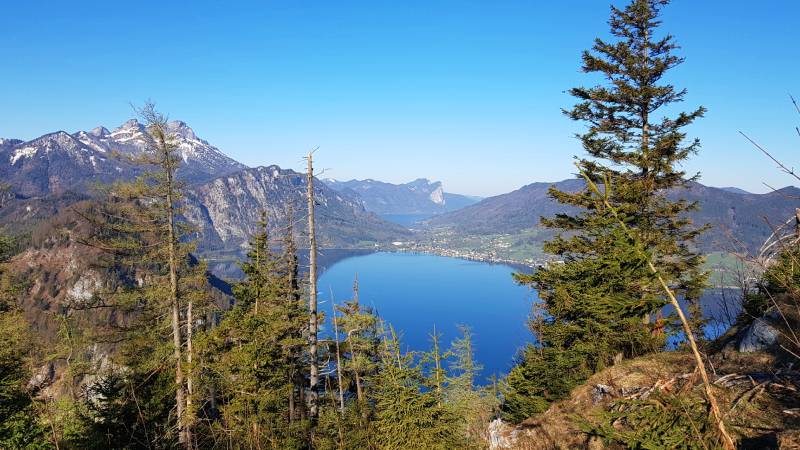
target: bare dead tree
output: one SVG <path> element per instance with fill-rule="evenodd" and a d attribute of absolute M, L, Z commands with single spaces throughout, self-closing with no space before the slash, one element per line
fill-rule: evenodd
<path fill-rule="evenodd" d="M 318 415 L 319 370 L 318 363 L 318 332 L 317 269 L 317 247 L 315 221 L 315 214 L 313 154 L 316 148 L 307 154 L 307 188 L 309 251 L 309 329 L 310 383 L 309 390 L 310 414 L 313 421 Z"/>

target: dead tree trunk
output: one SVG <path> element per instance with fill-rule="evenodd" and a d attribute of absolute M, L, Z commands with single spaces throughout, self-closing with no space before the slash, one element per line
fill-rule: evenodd
<path fill-rule="evenodd" d="M 442 390 L 441 367 L 441 357 L 439 345 L 439 335 L 437 334 L 435 324 L 434 325 L 433 330 L 433 334 L 431 335 L 433 346 L 435 369 L 435 376 L 436 392 L 439 397 L 440 401 L 442 397 Z"/>
<path fill-rule="evenodd" d="M 187 305 L 186 318 L 186 359 L 188 367 L 186 377 L 186 384 L 187 388 L 186 397 L 186 411 L 189 415 L 188 419 L 192 417 L 192 407 L 194 387 L 193 384 L 193 328 L 194 324 L 193 313 L 193 301 L 190 300 Z M 186 424 L 188 442 L 186 447 L 193 448 L 191 432 L 191 423 Z"/>
<path fill-rule="evenodd" d="M 315 202 L 314 198 L 313 151 L 308 153 L 307 158 L 308 169 L 307 178 L 308 225 L 309 241 L 309 311 L 310 317 L 309 322 L 310 384 L 309 388 L 310 414 L 313 421 L 318 416 L 318 394 L 319 384 L 318 361 L 318 326 L 317 303 L 317 247 L 315 225 L 315 215 L 314 210 Z"/>

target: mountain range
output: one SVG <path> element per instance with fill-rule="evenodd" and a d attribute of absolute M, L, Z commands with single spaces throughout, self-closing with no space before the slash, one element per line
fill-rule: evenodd
<path fill-rule="evenodd" d="M 382 219 L 381 215 L 432 215 L 424 224 L 425 233 L 443 231 L 458 236 L 518 235 L 534 231 L 525 236 L 527 244 L 537 246 L 552 233 L 539 228 L 539 218 L 571 210 L 548 197 L 549 186 L 570 191 L 582 189 L 582 181 L 573 179 L 550 183 L 533 183 L 509 193 L 483 199 L 445 192 L 441 182 L 421 178 L 408 183 L 394 184 L 369 179 L 344 181 L 316 180 L 315 189 L 319 243 L 326 248 L 380 248 L 394 241 L 415 241 L 421 234 Z M 0 177 L 12 190 L 0 196 L 0 223 L 15 231 L 28 230 L 72 204 L 93 197 L 95 184 L 133 178 L 142 172 L 141 167 L 130 163 L 129 158 L 145 152 L 150 138 L 142 124 L 135 120 L 130 120 L 111 131 L 103 127 L 72 133 L 57 131 L 32 140 L 0 139 Z M 299 238 L 304 234 L 306 179 L 304 174 L 272 165 L 250 168 L 234 160 L 200 137 L 185 122 L 173 121 L 168 124 L 183 161 L 177 175 L 187 184 L 183 214 L 196 231 L 200 253 L 242 255 L 262 210 L 266 211 L 273 234 L 285 229 L 291 207 Z M 794 214 L 795 199 L 800 197 L 800 189 L 789 187 L 766 194 L 754 194 L 735 188 L 715 188 L 692 182 L 687 189 L 668 193 L 698 202 L 700 209 L 690 215 L 696 224 L 711 224 L 711 229 L 700 238 L 699 245 L 705 251 L 724 251 L 736 248 L 757 249 L 775 226 Z"/>
<path fill-rule="evenodd" d="M 102 127 L 70 134 L 63 131 L 49 133 L 32 140 L 0 139 L 0 177 L 11 189 L 10 198 L 6 198 L 0 211 L 0 225 L 10 226 L 14 230 L 29 229 L 37 223 L 53 216 L 69 205 L 92 196 L 96 185 L 134 178 L 144 169 L 128 161 L 146 150 L 150 137 L 143 125 L 135 120 L 129 120 L 112 131 Z M 177 176 L 187 184 L 184 208 L 185 217 L 195 229 L 199 238 L 201 252 L 218 251 L 241 252 L 252 233 L 261 210 L 267 211 L 269 222 L 276 232 L 285 225 L 288 204 L 293 206 L 295 218 L 301 223 L 296 227 L 298 235 L 304 232 L 302 220 L 306 215 L 306 176 L 274 166 L 250 168 L 236 161 L 202 139 L 184 122 L 173 121 L 167 124 L 182 160 Z M 365 209 L 360 199 L 344 192 L 337 192 L 317 180 L 315 187 L 319 243 L 329 247 L 371 246 L 409 235 L 409 230 L 384 220 Z"/>
<path fill-rule="evenodd" d="M 479 198 L 445 192 L 441 182 L 433 182 L 423 177 L 407 183 L 401 184 L 393 184 L 369 179 L 361 180 L 339 181 L 332 179 L 323 179 L 323 182 L 336 191 L 353 195 L 361 199 L 366 210 L 383 215 L 432 215 L 459 209 L 477 202 Z"/>
<path fill-rule="evenodd" d="M 207 250 L 226 250 L 244 247 L 256 230 L 261 211 L 266 211 L 271 228 L 278 230 L 286 229 L 289 213 L 294 217 L 296 233 L 304 236 L 307 213 L 306 193 L 307 189 L 307 175 L 273 165 L 266 167 L 248 168 L 193 186 L 188 190 L 183 215 L 199 232 L 202 247 Z M 314 192 L 319 244 L 324 247 L 361 247 L 408 237 L 410 231 L 396 224 L 384 221 L 375 214 L 364 209 L 361 201 L 358 197 L 335 191 L 323 183 L 316 182 Z"/>
<path fill-rule="evenodd" d="M 795 208 L 800 197 L 800 189 L 790 186 L 765 194 L 754 194 L 735 188 L 715 188 L 691 181 L 686 189 L 677 190 L 667 194 L 674 198 L 684 198 L 691 202 L 697 202 L 699 209 L 689 214 L 696 225 L 710 224 L 710 229 L 700 237 L 698 243 L 701 249 L 707 252 L 741 250 L 755 251 L 772 232 L 772 228 L 783 223 L 795 214 Z M 427 225 L 432 229 L 449 230 L 468 235 L 513 234 L 539 227 L 540 218 L 560 213 L 575 213 L 574 209 L 558 203 L 547 195 L 551 185 L 563 191 L 573 192 L 583 189 L 583 180 L 569 179 L 551 183 L 539 182 L 530 184 L 512 192 L 488 198 L 459 210 L 436 216 L 428 220 Z M 550 234 L 546 232 L 539 234 L 541 240 L 546 239 Z"/>
<path fill-rule="evenodd" d="M 53 132 L 27 142 L 14 139 L 3 139 L 0 143 L 0 177 L 14 188 L 15 192 L 24 197 L 39 197 L 71 191 L 86 191 L 95 183 L 107 183 L 120 178 L 131 178 L 142 170 L 128 161 L 128 157 L 143 153 L 151 139 L 144 126 L 133 118 L 112 131 L 100 126 L 90 131 L 80 131 L 72 134 L 62 131 Z M 168 122 L 168 130 L 173 136 L 183 162 L 178 171 L 178 176 L 188 183 L 203 182 L 247 167 L 229 157 L 207 142 L 198 138 L 190 127 L 182 121 Z"/>

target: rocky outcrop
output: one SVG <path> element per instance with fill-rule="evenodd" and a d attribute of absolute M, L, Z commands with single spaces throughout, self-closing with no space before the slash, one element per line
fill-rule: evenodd
<path fill-rule="evenodd" d="M 35 338 L 35 342 L 45 350 L 46 359 L 40 361 L 29 384 L 30 389 L 44 395 L 58 395 L 90 381 L 93 375 L 81 375 L 67 379 L 63 376 L 72 356 L 92 367 L 85 373 L 92 374 L 110 366 L 119 341 L 119 330 L 130 325 L 137 314 L 137 308 L 121 308 L 114 301 L 113 293 L 141 282 L 141 276 L 135 268 L 117 265 L 109 254 L 95 247 L 79 243 L 89 234 L 89 224 L 75 211 L 68 210 L 39 225 L 32 234 L 32 247 L 9 260 L 6 274 L 17 288 L 17 303 Z M 82 349 L 80 355 L 65 354 L 63 335 L 66 325 L 78 335 L 91 336 L 95 343 L 88 349 Z M 222 309 L 230 305 L 226 295 L 231 289 L 223 282 L 209 274 L 209 294 Z M 90 202 L 75 204 L 76 211 L 89 206 Z"/>
<path fill-rule="evenodd" d="M 501 418 L 496 418 L 488 425 L 489 447 L 490 450 L 512 449 L 516 443 L 518 431 L 512 426 L 506 423 Z"/>
<path fill-rule="evenodd" d="M 183 215 L 196 228 L 202 247 L 206 250 L 234 250 L 244 248 L 255 231 L 262 212 L 266 211 L 268 221 L 274 237 L 282 236 L 288 221 L 290 210 L 295 220 L 295 230 L 299 238 L 304 236 L 306 211 L 306 175 L 272 165 L 244 170 L 221 177 L 189 189 Z M 374 214 L 366 211 L 357 197 L 333 190 L 319 181 L 315 186 L 316 214 L 320 246 L 331 248 L 347 248 L 360 246 L 367 242 L 386 242 L 407 236 L 409 231 L 397 225 L 384 221 Z"/>
<path fill-rule="evenodd" d="M 781 333 L 778 328 L 773 325 L 773 321 L 780 319 L 776 312 L 769 316 L 757 318 L 742 331 L 738 347 L 739 352 L 748 353 L 761 351 L 765 351 L 777 343 Z"/>

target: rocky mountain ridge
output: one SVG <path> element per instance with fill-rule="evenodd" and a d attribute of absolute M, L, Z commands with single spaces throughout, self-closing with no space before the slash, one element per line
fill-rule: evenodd
<path fill-rule="evenodd" d="M 290 213 L 294 220 L 294 228 L 299 235 L 304 235 L 307 206 L 306 200 L 307 182 L 306 175 L 273 165 L 241 170 L 192 187 L 187 192 L 184 216 L 197 229 L 203 248 L 210 250 L 228 250 L 243 249 L 254 232 L 262 210 L 266 211 L 268 222 L 274 238 L 278 239 L 287 226 Z M 409 236 L 410 232 L 401 226 L 383 221 L 376 215 L 365 210 L 360 199 L 345 192 L 337 192 L 318 181 L 315 185 L 316 216 L 319 227 L 318 241 L 322 247 L 359 247 L 371 242 L 383 242 Z"/>
<path fill-rule="evenodd" d="M 420 178 L 410 182 L 401 184 L 395 184 L 379 181 L 373 179 L 341 181 L 333 179 L 324 179 L 323 182 L 336 191 L 345 192 L 356 195 L 362 199 L 365 209 L 377 214 L 390 215 L 437 214 L 458 209 L 477 202 L 476 198 L 445 192 L 442 183 L 438 181 L 431 181 L 425 178 Z"/>
<path fill-rule="evenodd" d="M 131 119 L 112 131 L 101 126 L 89 131 L 80 131 L 71 134 L 64 131 L 53 132 L 26 142 L 16 139 L 0 139 L 0 175 L 21 197 L 39 197 L 71 191 L 85 191 L 90 189 L 93 183 L 108 183 L 120 178 L 132 178 L 141 172 L 141 168 L 130 163 L 128 158 L 145 152 L 150 138 L 143 125 L 135 119 Z M 188 183 L 201 182 L 247 167 L 226 155 L 206 141 L 197 137 L 192 129 L 185 122 L 173 121 L 168 123 L 169 130 L 173 135 L 184 163 L 179 170 L 179 176 Z"/>
<path fill-rule="evenodd" d="M 4 200 L 0 216 L 0 226 L 4 225 L 16 232 L 28 229 L 76 202 L 94 196 L 96 185 L 132 179 L 146 169 L 131 163 L 130 159 L 145 152 L 151 138 L 144 125 L 133 119 L 110 131 L 103 126 L 71 134 L 60 130 L 26 142 L 15 139 L 0 139 L 0 177 L 11 189 L 10 199 Z M 197 230 L 201 252 L 214 251 L 240 252 L 252 234 L 261 211 L 266 209 L 270 223 L 275 227 L 285 226 L 288 204 L 293 206 L 297 220 L 306 216 L 305 175 L 275 166 L 249 168 L 227 156 L 217 148 L 197 136 L 184 121 L 170 121 L 168 127 L 182 160 L 177 176 L 186 183 L 185 217 Z M 373 246 L 409 235 L 408 230 L 386 222 L 364 209 L 362 200 L 354 193 L 334 191 L 318 180 L 316 192 L 318 207 L 318 228 L 320 245 L 331 247 Z M 299 233 L 305 227 L 300 222 L 296 227 Z"/>

